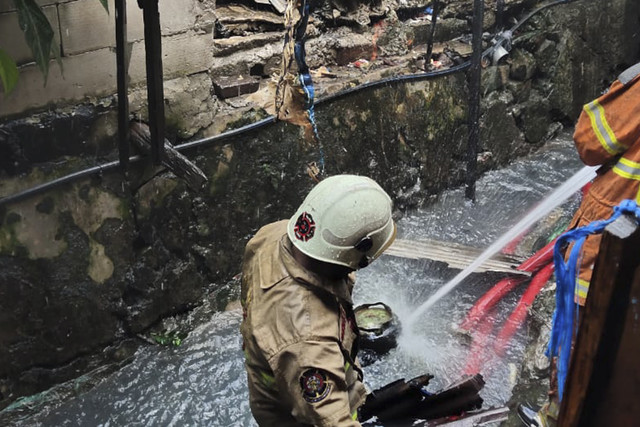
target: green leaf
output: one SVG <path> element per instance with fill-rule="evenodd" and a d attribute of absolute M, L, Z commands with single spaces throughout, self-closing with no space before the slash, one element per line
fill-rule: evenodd
<path fill-rule="evenodd" d="M 108 0 L 99 0 L 100 2 L 103 6 L 107 12 L 108 13 L 109 13 L 108 2 Z"/>
<path fill-rule="evenodd" d="M 6 52 L 0 49 L 0 78 L 2 82 L 4 88 L 5 94 L 9 94 L 15 86 L 18 80 L 18 75 L 19 75 L 17 67 L 14 61 L 10 58 Z"/>
<path fill-rule="evenodd" d="M 14 0 L 14 4 L 17 8 L 20 27 L 25 34 L 25 38 L 34 56 L 35 61 L 44 76 L 46 86 L 47 76 L 48 78 L 49 62 L 51 53 L 54 48 L 53 43 L 54 32 L 48 20 L 40 8 L 35 2 L 35 0 Z"/>

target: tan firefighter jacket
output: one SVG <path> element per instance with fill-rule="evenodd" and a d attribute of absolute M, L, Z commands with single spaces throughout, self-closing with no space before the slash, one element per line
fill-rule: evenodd
<path fill-rule="evenodd" d="M 584 106 L 574 132 L 574 141 L 581 159 L 587 165 L 608 165 L 594 180 L 573 219 L 571 229 L 587 225 L 596 220 L 608 219 L 613 213 L 613 207 L 619 205 L 622 200 L 631 199 L 640 204 L 640 63 L 622 73 L 605 94 Z M 576 295 L 578 302 L 583 305 L 586 297 L 594 263 L 598 253 L 601 238 L 600 234 L 589 236 L 584 244 L 582 261 L 579 273 Z"/>
<path fill-rule="evenodd" d="M 286 220 L 262 227 L 247 245 L 243 262 L 242 295 L 244 317 L 241 327 L 252 413 L 260 426 L 358 426 L 357 410 L 364 401 L 366 394 L 359 365 L 354 364 L 357 350 L 357 331 L 352 309 L 351 291 L 353 286 L 353 277 L 331 281 L 306 270 L 294 260 L 291 250 L 291 244 L 286 232 L 287 224 Z"/>

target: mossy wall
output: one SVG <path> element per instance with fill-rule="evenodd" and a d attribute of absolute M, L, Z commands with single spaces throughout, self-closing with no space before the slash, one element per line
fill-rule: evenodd
<path fill-rule="evenodd" d="M 354 173 L 373 177 L 390 193 L 400 211 L 418 206 L 439 190 L 463 183 L 467 140 L 467 84 L 463 73 L 437 79 L 410 83 L 393 83 L 357 92 L 317 105 L 316 114 L 321 145 L 306 143 L 299 128 L 286 123 L 277 123 L 183 152 L 209 177 L 202 191 L 194 191 L 172 173 L 143 161 L 133 164 L 125 176 L 118 169 L 84 178 L 14 203 L 0 203 L 0 404 L 5 405 L 19 395 L 41 390 L 61 378 L 43 373 L 54 367 L 70 366 L 78 356 L 94 353 L 117 340 L 135 336 L 165 316 L 186 311 L 210 297 L 222 306 L 234 291 L 230 278 L 239 273 L 243 247 L 260 225 L 290 216 L 314 182 L 307 172 L 311 164 L 323 169 L 325 174 Z M 561 126 L 575 121 L 581 105 L 595 97 L 622 68 L 637 60 L 637 28 L 628 24 L 639 16 L 636 2 L 620 0 L 603 5 L 595 1 L 578 2 L 537 16 L 515 47 L 507 62 L 483 69 L 483 116 L 481 121 L 480 172 L 500 165 L 539 146 Z M 114 157 L 115 132 L 104 127 L 116 110 L 108 104 L 74 107 L 56 115 L 40 115 L 3 124 L 1 148 L 11 160 L 2 162 L 0 195 L 5 196 Z M 245 114 L 236 125 L 263 117 L 265 112 L 256 109 Z M 597 35 L 606 26 L 611 49 L 603 48 Z M 99 128 L 100 139 L 90 130 Z"/>

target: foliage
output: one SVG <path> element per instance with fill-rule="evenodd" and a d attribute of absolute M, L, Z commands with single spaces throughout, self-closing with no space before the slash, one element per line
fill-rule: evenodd
<path fill-rule="evenodd" d="M 48 20 L 39 6 L 35 2 L 35 0 L 13 0 L 18 13 L 20 29 L 24 32 L 25 38 L 34 56 L 34 58 L 44 77 L 46 86 L 49 67 L 49 60 L 52 52 L 54 56 L 59 57 L 58 47 L 53 42 L 54 32 Z"/>
<path fill-rule="evenodd" d="M 151 338 L 157 343 L 164 346 L 180 346 L 184 338 L 186 338 L 187 334 L 176 331 L 169 331 L 171 332 L 157 333 L 151 333 Z"/>
<path fill-rule="evenodd" d="M 11 59 L 7 53 L 0 49 L 0 79 L 6 93 L 10 93 L 17 82 L 18 78 L 18 70 L 15 62 Z"/>
<path fill-rule="evenodd" d="M 58 60 L 58 64 L 62 67 L 62 63 L 60 57 L 59 47 L 54 42 L 54 32 L 48 20 L 40 7 L 35 0 L 13 0 L 14 5 L 17 10 L 19 25 L 24 34 L 25 39 L 31 50 L 36 63 L 43 75 L 45 86 L 47 81 L 49 68 L 49 63 L 52 55 Z M 4 51 L 0 50 L 0 75 L 5 93 L 9 94 L 17 82 L 18 76 L 18 70 L 14 60 L 11 59 Z M 98 0 L 108 13 L 108 0 Z"/>

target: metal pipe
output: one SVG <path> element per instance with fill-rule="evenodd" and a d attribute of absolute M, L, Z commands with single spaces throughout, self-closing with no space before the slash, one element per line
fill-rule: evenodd
<path fill-rule="evenodd" d="M 465 197 L 470 200 L 475 201 L 475 185 L 477 170 L 477 155 L 479 139 L 480 94 L 482 50 L 482 31 L 484 4 L 484 0 L 474 0 L 474 9 L 472 31 L 472 46 L 473 50 L 471 60 L 471 65 L 467 74 L 469 93 L 469 133 L 467 151 L 467 161 L 466 182 Z"/>
<path fill-rule="evenodd" d="M 158 0 L 138 0 L 138 4 L 143 10 L 146 65 L 147 88 L 149 115 L 149 125 L 151 137 L 151 156 L 155 165 L 160 165 L 164 154 L 165 122 L 163 84 L 162 56 L 161 49 L 161 34 L 159 13 L 158 6 Z"/>
<path fill-rule="evenodd" d="M 495 25 L 496 31 L 497 31 L 501 30 L 504 24 L 503 22 L 504 20 L 504 0 L 497 0 L 496 7 L 496 21 Z"/>
<path fill-rule="evenodd" d="M 432 7 L 432 19 L 428 39 L 427 48 L 427 52 L 425 58 L 425 69 L 428 69 L 431 59 L 433 48 L 434 38 L 436 26 L 436 22 L 438 17 L 440 6 L 440 0 L 434 0 Z"/>
<path fill-rule="evenodd" d="M 130 153 L 128 135 L 129 135 L 128 128 L 129 115 L 127 69 L 126 53 L 127 33 L 126 0 L 115 0 L 116 53 L 117 75 L 118 125 L 118 136 L 119 158 L 121 168 L 124 173 L 127 170 Z"/>

